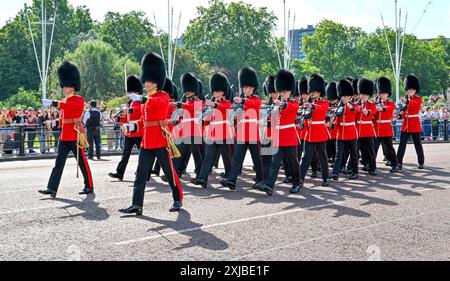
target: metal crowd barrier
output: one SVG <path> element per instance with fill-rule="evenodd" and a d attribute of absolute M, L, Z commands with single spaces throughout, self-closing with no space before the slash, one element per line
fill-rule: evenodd
<path fill-rule="evenodd" d="M 26 125 L 12 125 L 5 127 L 0 127 L 0 158 L 11 157 L 17 156 L 18 158 L 32 155 L 47 154 L 56 154 L 60 131 L 49 130 L 47 127 L 41 126 L 30 127 Z M 433 122 L 429 120 L 422 120 L 422 126 L 423 130 L 422 137 L 424 143 L 437 142 L 449 142 L 450 128 L 447 120 L 445 121 Z M 123 150 L 124 137 L 122 132 L 118 126 L 102 126 L 101 131 L 101 135 L 102 151 L 115 152 L 119 152 Z M 399 143 L 402 125 L 402 120 L 393 121 L 394 135 L 394 142 Z"/>

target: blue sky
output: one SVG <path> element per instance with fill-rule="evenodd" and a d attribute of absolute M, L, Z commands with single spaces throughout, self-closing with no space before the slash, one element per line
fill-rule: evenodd
<path fill-rule="evenodd" d="M 374 30 L 381 25 L 380 10 L 384 13 L 386 24 L 390 26 L 394 24 L 393 0 L 286 0 L 288 6 L 297 16 L 295 28 L 305 27 L 309 24 L 315 24 L 325 17 L 349 25 L 358 26 L 369 32 Z M 126 12 L 132 10 L 141 10 L 145 12 L 153 19 L 153 11 L 156 15 L 158 25 L 164 28 L 167 24 L 167 1 L 161 0 L 156 1 L 151 0 L 69 0 L 72 5 L 85 5 L 90 8 L 92 16 L 100 22 L 107 11 L 113 11 Z M 413 33 L 420 38 L 432 38 L 442 35 L 450 38 L 450 0 L 434 0 L 420 23 Z M 207 4 L 208 0 L 171 0 L 175 10 L 176 16 L 182 10 L 181 33 L 185 29 L 191 18 L 195 17 L 196 6 Z M 409 26 L 407 30 L 410 34 L 422 14 L 424 9 L 431 0 L 399 0 L 399 5 L 409 13 Z M 4 25 L 7 20 L 12 17 L 23 7 L 24 3 L 30 3 L 32 0 L 0 0 L 0 26 Z M 283 14 L 283 0 L 243 0 L 259 7 L 266 7 L 274 12 L 279 18 L 277 35 L 281 33 Z"/>

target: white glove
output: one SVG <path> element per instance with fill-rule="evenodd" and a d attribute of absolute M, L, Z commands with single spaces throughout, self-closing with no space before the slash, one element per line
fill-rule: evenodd
<path fill-rule="evenodd" d="M 51 106 L 53 103 L 53 101 L 48 99 L 42 99 L 42 102 L 43 106 L 48 107 L 46 106 Z"/>
<path fill-rule="evenodd" d="M 141 101 L 141 96 L 136 94 L 129 94 L 128 96 L 131 100 L 136 101 Z"/>

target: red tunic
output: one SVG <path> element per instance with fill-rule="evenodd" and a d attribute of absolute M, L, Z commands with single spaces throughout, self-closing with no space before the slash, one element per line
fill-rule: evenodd
<path fill-rule="evenodd" d="M 383 108 L 385 108 L 385 110 L 381 112 L 377 112 L 375 116 L 375 123 L 374 121 L 376 136 L 379 138 L 390 137 L 394 137 L 394 132 L 392 126 L 392 124 L 393 114 L 396 107 L 395 103 L 391 101 L 385 101 L 387 102 L 383 103 Z"/>
<path fill-rule="evenodd" d="M 327 126 L 328 133 L 329 131 L 330 140 L 336 140 L 337 138 L 338 128 L 337 130 L 336 125 L 334 128 L 328 127 Z M 329 110 L 330 114 L 334 114 L 335 110 L 337 110 L 337 105 L 333 105 L 329 107 Z M 329 124 L 331 120 L 329 119 L 331 118 L 326 118 L 327 125 L 328 124 Z"/>
<path fill-rule="evenodd" d="M 298 146 L 298 140 L 295 121 L 296 121 L 297 115 L 299 108 L 298 102 L 292 100 L 288 100 L 286 108 L 281 110 L 279 116 L 279 120 L 278 125 L 274 126 L 273 137 L 273 146 L 278 147 L 287 147 Z"/>
<path fill-rule="evenodd" d="M 85 103 L 84 98 L 80 96 L 76 95 L 69 98 L 64 99 L 59 103 L 61 124 L 62 128 L 60 139 L 62 141 L 77 141 L 77 133 L 75 130 L 75 126 L 77 125 L 83 133 L 84 131 L 83 127 L 81 124 L 81 119 L 83 114 Z"/>
<path fill-rule="evenodd" d="M 221 100 L 216 103 L 217 107 L 215 108 L 211 119 L 205 129 L 205 136 L 207 140 L 217 142 L 234 139 L 234 128 L 228 119 L 228 114 L 232 107 L 232 103 L 227 100 Z"/>
<path fill-rule="evenodd" d="M 198 137 L 202 137 L 203 131 L 201 121 L 199 123 L 199 118 L 202 112 L 204 106 L 204 102 L 200 100 L 190 100 L 182 104 L 182 108 L 184 111 L 183 117 L 181 121 L 179 133 L 179 137 L 184 138 Z"/>
<path fill-rule="evenodd" d="M 404 120 L 402 128 L 402 132 L 413 133 L 420 133 L 422 132 L 421 121 L 420 123 L 419 113 L 422 107 L 422 102 L 423 102 L 421 97 L 414 95 L 410 100 L 407 111 L 401 115 Z"/>
<path fill-rule="evenodd" d="M 127 124 L 129 120 L 129 122 L 135 122 L 140 120 L 142 116 L 141 108 L 142 106 L 139 101 L 135 101 L 131 103 L 130 109 L 132 109 L 132 113 L 128 113 L 129 118 L 127 121 L 127 116 L 122 116 L 120 120 L 121 125 L 122 124 Z M 144 135 L 144 131 L 142 127 L 138 127 L 138 130 L 135 132 L 125 133 L 125 136 L 129 138 L 140 138 Z"/>
<path fill-rule="evenodd" d="M 338 131 L 337 135 L 337 139 L 346 141 L 351 140 L 357 140 L 358 138 L 358 133 L 356 127 L 356 122 L 357 116 L 360 111 L 359 106 L 355 104 L 352 103 L 353 107 L 354 105 L 354 110 L 350 110 L 347 105 L 346 107 L 345 105 L 344 114 L 344 115 L 336 119 L 336 124 L 335 124 Z"/>
<path fill-rule="evenodd" d="M 357 125 L 358 133 L 360 138 L 371 138 L 375 137 L 375 128 L 373 122 L 374 117 L 377 112 L 376 107 L 376 105 L 372 102 L 367 102 L 362 105 L 362 108 L 366 108 L 369 114 L 367 116 L 363 114 L 362 109 L 361 111 L 357 116 Z"/>
<path fill-rule="evenodd" d="M 144 127 L 144 133 L 142 142 L 141 147 L 144 149 L 156 149 L 163 148 L 167 147 L 167 140 L 164 136 L 160 127 L 161 126 L 145 126 L 145 122 L 166 121 L 169 109 L 169 95 L 164 92 L 158 92 L 153 95 L 147 97 L 148 101 L 143 105 L 142 110 L 142 116 L 138 123 L 138 128 Z"/>
<path fill-rule="evenodd" d="M 305 141 L 311 143 L 316 143 L 325 142 L 329 139 L 329 135 L 325 123 L 326 116 L 329 108 L 329 101 L 317 101 L 313 103 L 316 107 L 312 112 L 312 119 L 305 121 L 305 129 L 302 131 L 305 131 Z"/>
<path fill-rule="evenodd" d="M 259 121 L 259 115 L 261 104 L 261 98 L 257 96 L 251 96 L 245 100 L 244 109 L 244 113 L 240 120 L 237 120 L 237 135 L 236 137 L 238 142 L 254 142 L 252 143 L 260 142 Z"/>

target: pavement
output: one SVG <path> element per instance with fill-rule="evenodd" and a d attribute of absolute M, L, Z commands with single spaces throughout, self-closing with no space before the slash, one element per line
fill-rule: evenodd
<path fill-rule="evenodd" d="M 254 175 L 249 156 L 236 192 L 221 188 L 219 182 L 220 169 L 211 175 L 209 189 L 196 188 L 189 183 L 190 177 L 184 176 L 184 209 L 178 213 L 169 213 L 172 201 L 170 188 L 157 177 L 147 184 L 143 217 L 125 216 L 117 211 L 131 204 L 134 174 L 137 163 L 137 156 L 132 157 L 123 183 L 108 178 L 107 174 L 114 171 L 120 158 L 116 156 L 105 157 L 105 161 L 91 161 L 96 195 L 84 196 L 77 195 L 82 188 L 82 179 L 76 179 L 75 159 L 68 159 L 58 196 L 53 200 L 39 194 L 37 190 L 45 188 L 55 160 L 32 160 L 24 162 L 0 162 L 0 260 L 46 260 L 106 261 L 126 260 L 137 261 L 230 261 L 367 260 L 450 260 L 450 177 L 449 144 L 424 145 L 427 162 L 426 170 L 417 170 L 414 146 L 409 145 L 405 159 L 404 172 L 392 176 L 379 160 L 380 176 L 371 177 L 362 172 L 358 181 L 341 180 L 327 188 L 321 187 L 321 179 L 306 179 L 305 189 L 298 195 L 289 195 L 289 185 L 278 184 L 274 196 L 270 197 L 251 188 Z M 187 172 L 194 172 L 192 162 Z"/>

